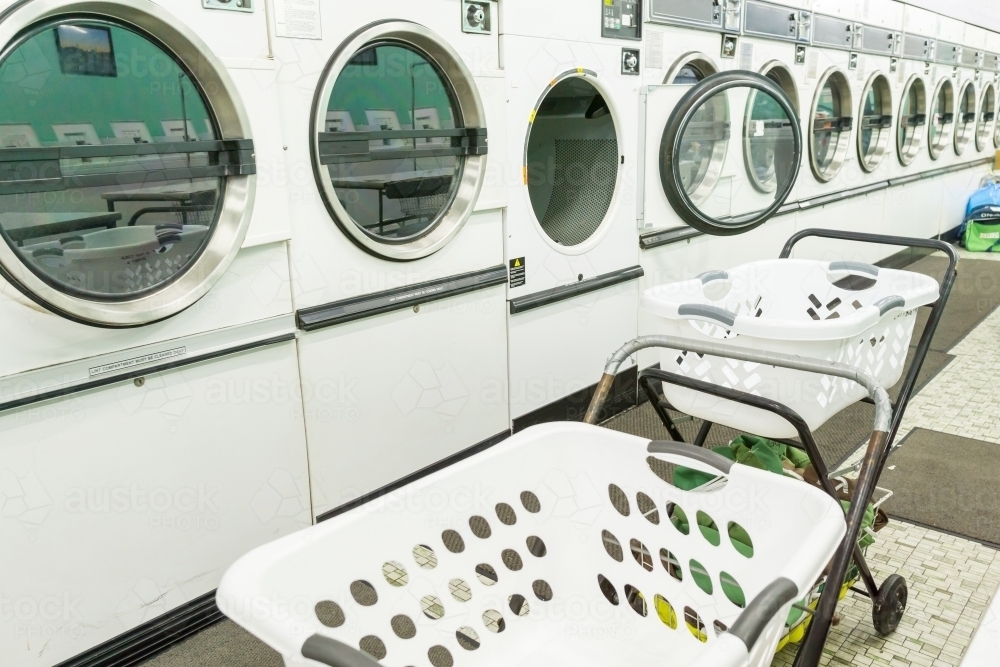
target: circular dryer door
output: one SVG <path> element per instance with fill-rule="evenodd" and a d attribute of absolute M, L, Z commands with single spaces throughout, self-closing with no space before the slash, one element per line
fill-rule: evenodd
<path fill-rule="evenodd" d="M 684 95 L 674 109 L 663 132 L 660 148 L 660 180 L 666 196 L 676 213 L 691 226 L 707 234 L 732 235 L 748 231 L 769 219 L 785 201 L 797 178 L 802 152 L 802 138 L 793 104 L 780 86 L 767 77 L 744 71 L 731 71 L 708 76 Z"/>
<path fill-rule="evenodd" d="M 254 164 L 248 124 L 223 67 L 200 40 L 154 4 L 145 2 L 142 10 L 126 0 L 102 2 L 100 14 L 82 14 L 76 3 L 24 3 L 0 21 L 0 99 L 0 273 L 23 293 L 57 313 L 83 323 L 111 327 L 138 326 L 169 317 L 192 305 L 223 275 L 242 243 L 251 214 Z"/>
<path fill-rule="evenodd" d="M 354 34 L 330 59 L 318 88 L 313 111 L 313 162 L 318 184 L 332 218 L 351 240 L 370 254 L 393 260 L 415 260 L 440 250 L 455 236 L 471 215 L 483 182 L 487 147 L 484 113 L 475 81 L 460 57 L 448 44 L 423 26 L 405 21 L 378 22 Z"/>

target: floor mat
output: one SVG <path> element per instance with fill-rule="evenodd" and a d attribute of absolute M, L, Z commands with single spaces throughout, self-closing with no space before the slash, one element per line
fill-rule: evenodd
<path fill-rule="evenodd" d="M 958 275 L 931 346 L 933 350 L 947 352 L 976 326 L 1000 304 L 1000 268 L 994 261 L 962 259 L 958 266 Z M 930 256 L 919 260 L 906 268 L 941 280 L 947 267 L 947 261 L 944 257 Z M 930 311 L 924 307 L 919 313 L 912 340 L 914 344 L 918 341 Z"/>
<path fill-rule="evenodd" d="M 1000 489 L 996 483 L 1000 476 L 1000 445 L 922 429 L 914 429 L 890 458 L 879 485 L 894 490 L 894 495 L 883 506 L 890 515 L 994 544 L 1000 544 Z"/>
<path fill-rule="evenodd" d="M 200 632 L 161 654 L 143 663 L 143 667 L 283 667 L 284 663 L 280 655 L 261 641 L 230 620 L 226 619 Z"/>

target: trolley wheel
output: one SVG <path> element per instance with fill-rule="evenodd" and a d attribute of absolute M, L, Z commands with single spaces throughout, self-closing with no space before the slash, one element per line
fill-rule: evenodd
<path fill-rule="evenodd" d="M 880 635 L 885 636 L 895 631 L 905 611 L 908 595 L 905 579 L 900 574 L 891 574 L 882 584 L 873 602 L 872 618 L 875 629 Z"/>

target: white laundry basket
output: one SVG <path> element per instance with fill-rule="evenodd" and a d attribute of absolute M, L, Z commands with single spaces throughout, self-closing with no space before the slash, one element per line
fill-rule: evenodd
<path fill-rule="evenodd" d="M 742 667 L 769 665 L 793 601 L 806 596 L 843 539 L 846 524 L 841 506 L 820 490 L 795 480 L 731 462 L 714 453 L 681 443 L 659 443 L 585 424 L 549 424 L 528 429 L 493 448 L 356 509 L 250 552 L 229 568 L 216 594 L 220 610 L 280 653 L 288 667 L 321 664 L 361 667 L 373 663 L 359 651 L 391 666 L 438 667 L 494 665 L 636 665 Z M 665 460 L 723 475 L 703 492 L 681 491 L 668 482 Z"/>
<path fill-rule="evenodd" d="M 916 308 L 937 301 L 939 288 L 935 279 L 914 272 L 886 269 L 858 262 L 779 259 L 749 263 L 727 271 L 711 271 L 691 280 L 654 287 L 643 292 L 641 308 L 659 317 L 656 333 L 842 363 L 867 371 L 885 388 L 892 387 L 901 377 L 916 319 Z M 660 355 L 660 369 L 772 399 L 794 409 L 813 431 L 833 415 L 867 395 L 863 387 L 848 380 L 799 371 L 663 349 Z M 794 426 L 773 413 L 664 383 L 665 398 L 678 411 L 764 437 L 785 438 L 797 436 Z"/>

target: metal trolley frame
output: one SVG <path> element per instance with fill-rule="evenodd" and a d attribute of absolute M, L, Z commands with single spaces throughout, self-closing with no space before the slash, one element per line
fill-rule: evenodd
<path fill-rule="evenodd" d="M 786 243 L 779 257 L 788 259 L 795 244 L 808 236 L 942 251 L 948 256 L 949 265 L 940 285 L 939 298 L 930 307 L 930 313 L 895 404 L 891 404 L 885 391 L 863 372 L 855 369 L 852 380 L 866 386 L 871 396 L 861 399 L 876 406 L 875 425 L 864 455 L 847 518 L 847 534 L 831 563 L 824 588 L 812 616 L 812 622 L 795 658 L 794 667 L 810 667 L 818 664 L 834 615 L 840 591 L 853 559 L 865 589 L 851 587 L 853 591 L 871 599 L 873 624 L 880 634 L 887 635 L 895 630 L 905 610 L 907 599 L 906 583 L 902 576 L 893 573 L 878 585 L 858 545 L 865 510 L 871 501 L 904 415 L 957 275 L 958 254 L 952 246 L 942 241 L 819 229 L 807 229 L 794 234 Z M 805 421 L 792 409 L 776 401 L 651 367 L 639 373 L 639 382 L 671 437 L 678 442 L 685 442 L 655 386 L 660 381 L 737 402 L 777 414 L 794 426 L 801 441 L 777 440 L 784 444 L 807 451 L 825 491 L 837 500 L 839 496 L 832 479 L 845 471 L 830 472 Z M 702 344 L 691 340 L 665 336 L 644 336 L 629 343 L 611 357 L 583 421 L 593 424 L 597 422 L 619 367 L 630 356 L 643 348 L 666 347 L 739 360 L 755 360 L 755 353 L 719 344 Z M 848 377 L 849 372 L 840 364 L 779 355 L 757 353 L 761 362 L 812 372 Z M 702 448 L 714 424 L 706 421 L 701 426 L 693 444 Z"/>

